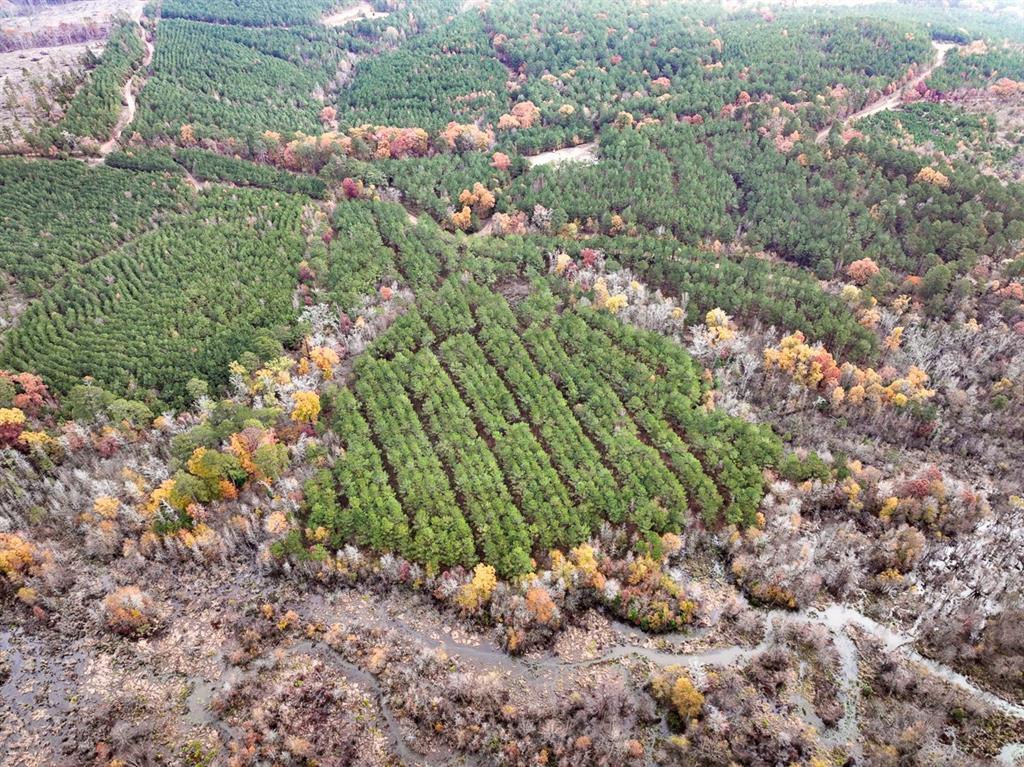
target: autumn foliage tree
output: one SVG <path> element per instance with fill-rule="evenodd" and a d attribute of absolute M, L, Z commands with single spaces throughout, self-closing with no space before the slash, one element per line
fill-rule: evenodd
<path fill-rule="evenodd" d="M 492 157 L 491 166 L 502 171 L 507 171 L 511 166 L 511 161 L 508 155 L 502 152 L 495 152 Z"/>
<path fill-rule="evenodd" d="M 0 446 L 12 446 L 17 442 L 25 427 L 26 417 L 23 411 L 17 408 L 0 408 Z"/>
<path fill-rule="evenodd" d="M 22 436 L 29 433 L 45 436 L 42 432 L 28 432 L 30 417 L 39 416 L 47 405 L 53 405 L 53 400 L 41 378 L 36 375 L 25 372 L 14 374 L 0 370 L 0 447 L 25 447 Z"/>
<path fill-rule="evenodd" d="M 457 602 L 462 609 L 468 612 L 474 612 L 489 601 L 497 584 L 496 573 L 494 567 L 481 563 L 475 566 L 472 580 L 463 586 L 458 595 Z"/>
<path fill-rule="evenodd" d="M 704 701 L 704 696 L 695 686 L 687 675 L 680 675 L 672 687 L 671 694 L 671 701 L 674 709 L 680 718 L 684 721 L 698 717 L 703 709 Z"/>
<path fill-rule="evenodd" d="M 472 190 L 464 189 L 459 196 L 459 201 L 463 208 L 469 206 L 479 218 L 487 218 L 493 210 L 496 202 L 495 195 L 482 184 L 476 181 L 473 186 Z"/>
<path fill-rule="evenodd" d="M 325 106 L 320 112 L 320 120 L 325 126 L 329 126 L 335 124 L 337 114 L 337 110 L 331 106 Z"/>
<path fill-rule="evenodd" d="M 20 409 L 28 416 L 37 416 L 47 404 L 52 404 L 53 400 L 45 384 L 39 376 L 28 372 L 24 372 L 13 374 L 6 371 L 0 370 L 0 407 L 12 407 Z"/>
<path fill-rule="evenodd" d="M 342 189 L 344 194 L 347 199 L 357 199 L 363 196 L 363 183 L 361 180 L 357 180 L 347 177 L 342 180 Z"/>
<path fill-rule="evenodd" d="M 453 227 L 463 231 L 468 231 L 472 223 L 472 210 L 470 206 L 464 205 L 461 209 L 451 214 L 450 220 Z"/>
<path fill-rule="evenodd" d="M 544 586 L 538 584 L 528 589 L 526 593 L 526 607 L 533 619 L 543 625 L 550 625 L 555 620 L 557 613 L 557 608 L 548 591 Z"/>
<path fill-rule="evenodd" d="M 676 666 L 668 668 L 652 677 L 650 687 L 652 694 L 657 701 L 670 709 L 684 727 L 691 720 L 699 718 L 702 713 L 705 701 L 704 695 L 697 689 L 688 673 L 680 667 Z"/>
<path fill-rule="evenodd" d="M 291 416 L 293 420 L 302 423 L 308 423 L 313 424 L 318 420 L 321 409 L 321 405 L 319 395 L 313 391 L 299 391 L 294 394 L 294 404 Z"/>
<path fill-rule="evenodd" d="M 918 182 L 934 185 L 943 188 L 949 186 L 949 178 L 941 172 L 927 165 L 919 171 L 914 180 Z"/>
<path fill-rule="evenodd" d="M 40 563 L 40 559 L 35 547 L 21 536 L 9 533 L 0 533 L 0 588 L 5 587 L 16 591 L 24 587 L 28 578 L 34 574 Z"/>
<path fill-rule="evenodd" d="M 329 347 L 316 347 L 310 351 L 310 359 L 320 371 L 324 378 L 330 379 L 333 373 L 333 369 L 340 361 L 339 356 L 335 350 Z"/>
<path fill-rule="evenodd" d="M 922 370 L 912 365 L 903 376 L 890 369 L 879 371 L 845 362 L 841 366 L 823 345 L 810 346 L 801 332 L 798 331 L 783 338 L 778 347 L 768 347 L 763 354 L 766 370 L 778 370 L 788 375 L 797 383 L 828 396 L 834 408 L 868 406 L 878 409 L 884 406 L 903 408 L 913 403 L 923 403 L 932 398 L 936 391 L 927 387 L 930 377 Z"/>
<path fill-rule="evenodd" d="M 866 283 L 880 271 L 878 265 L 870 258 L 864 258 L 853 262 L 847 266 L 847 275 L 856 283 L 862 285 Z"/>
<path fill-rule="evenodd" d="M 502 115 L 499 119 L 498 127 L 502 130 L 525 129 L 532 127 L 540 117 L 540 109 L 531 101 L 528 100 L 515 104 L 508 114 Z"/>
<path fill-rule="evenodd" d="M 494 133 L 489 130 L 484 130 L 473 124 L 465 124 L 453 122 L 449 122 L 445 129 L 439 135 L 440 143 L 450 150 L 460 152 L 483 150 L 491 146 L 494 142 Z"/>
<path fill-rule="evenodd" d="M 136 586 L 128 586 L 117 589 L 104 598 L 102 608 L 107 627 L 113 632 L 130 637 L 141 637 L 152 633 L 158 627 L 160 618 L 158 606 L 150 595 Z"/>

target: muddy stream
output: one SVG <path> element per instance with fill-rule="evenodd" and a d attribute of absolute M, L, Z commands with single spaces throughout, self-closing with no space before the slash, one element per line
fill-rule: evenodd
<path fill-rule="evenodd" d="M 773 645 L 786 626 L 822 625 L 830 632 L 839 658 L 839 684 L 843 715 L 835 727 L 824 726 L 807 700 L 794 701 L 829 744 L 846 747 L 855 759 L 861 756 L 857 706 L 859 690 L 859 664 L 857 648 L 848 631 L 852 626 L 877 640 L 887 652 L 896 653 L 975 699 L 1008 716 L 1024 720 L 1024 707 L 980 688 L 957 671 L 921 655 L 912 646 L 913 636 L 890 629 L 850 607 L 835 604 L 822 609 L 809 609 L 798 612 L 776 610 L 765 613 L 765 632 L 762 640 L 753 646 L 734 644 L 690 651 L 686 646 L 711 635 L 708 630 L 662 635 L 655 638 L 625 624 L 613 622 L 617 640 L 595 657 L 572 661 L 553 655 L 513 657 L 489 640 L 460 635 L 458 630 L 426 630 L 412 624 L 403 613 L 388 614 L 381 608 L 368 607 L 361 619 L 366 625 L 393 630 L 414 643 L 444 652 L 482 670 L 497 671 L 529 684 L 548 686 L 584 667 L 621 665 L 621 660 L 638 659 L 658 667 L 679 666 L 694 669 L 742 665 Z M 393 748 L 407 764 L 453 765 L 452 755 L 427 755 L 415 753 L 388 702 L 388 694 L 373 675 L 329 651 L 330 662 L 343 668 L 348 679 L 371 693 L 380 708 Z M 187 702 L 190 722 L 222 728 L 207 708 L 212 697 L 232 683 L 234 669 L 215 684 L 196 678 Z M 1024 754 L 1024 744 L 1011 743 L 1004 746 L 997 763 L 1013 766 Z M 296 652 L 315 654 L 326 651 L 324 645 L 303 641 L 291 647 Z M 321 604 L 328 620 L 332 612 L 329 595 Z"/>
<path fill-rule="evenodd" d="M 502 673 L 529 689 L 553 689 L 553 685 L 572 682 L 581 669 L 603 666 L 627 672 L 627 659 L 656 667 L 680 666 L 697 671 L 704 668 L 742 665 L 773 645 L 790 626 L 821 625 L 830 632 L 839 660 L 836 676 L 843 713 L 833 728 L 823 725 L 809 701 L 798 695 L 791 701 L 829 744 L 846 747 L 851 756 L 860 757 L 861 738 L 857 715 L 859 688 L 859 658 L 851 627 L 876 640 L 885 651 L 896 654 L 975 700 L 1012 718 L 1024 720 L 1024 707 L 983 689 L 952 668 L 925 657 L 913 648 L 914 636 L 888 627 L 843 604 L 794 612 L 779 610 L 765 612 L 765 632 L 758 644 L 729 644 L 711 648 L 696 646 L 713 639 L 713 628 L 651 637 L 628 625 L 612 621 L 612 643 L 584 660 L 564 658 L 550 653 L 513 657 L 488 638 L 454 625 L 421 624 L 413 612 L 372 604 L 346 614 L 335 602 L 335 594 L 311 595 L 307 608 L 329 623 L 336 619 L 355 628 L 384 629 L 419 647 L 441 651 L 460 660 L 466 669 Z M 15 628 L 0 628 L 0 703 L 19 723 L 18 728 L 36 743 L 57 750 L 62 738 L 55 724 L 60 717 L 73 714 L 80 687 L 73 681 L 91 673 L 88 657 L 71 646 L 62 650 Z M 392 750 L 407 765 L 472 765 L 432 743 L 433 750 L 422 754 L 413 729 L 404 726 L 392 706 L 395 692 L 386 690 L 374 675 L 346 659 L 322 642 L 303 640 L 283 647 L 290 655 L 319 657 L 342 672 L 376 702 Z M 210 708 L 214 698 L 257 671 L 229 666 L 222 657 L 218 678 L 189 677 L 189 692 L 183 700 L 185 720 L 191 725 L 215 729 L 225 742 L 240 735 Z M 1024 760 L 1024 743 L 1006 743 L 995 763 L 1013 766 Z"/>

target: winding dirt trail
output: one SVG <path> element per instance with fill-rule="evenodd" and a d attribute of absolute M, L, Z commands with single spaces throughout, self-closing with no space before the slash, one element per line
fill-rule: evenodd
<path fill-rule="evenodd" d="M 842 120 L 839 127 L 844 128 L 861 119 L 883 111 L 895 109 L 901 105 L 904 94 L 915 88 L 929 76 L 937 68 L 943 65 L 949 51 L 959 46 L 952 43 L 939 43 L 932 40 L 932 46 L 935 51 L 935 56 L 932 63 L 913 79 L 892 93 L 873 102 Z M 817 133 L 816 143 L 820 144 L 824 142 L 834 125 L 830 125 Z"/>
<path fill-rule="evenodd" d="M 100 157 L 106 157 L 116 148 L 125 128 L 133 122 L 136 112 L 136 93 L 141 90 L 147 79 L 146 70 L 152 63 L 155 47 L 140 24 L 138 30 L 145 48 L 145 52 L 140 73 L 129 78 L 124 87 L 122 96 L 125 106 L 115 126 L 110 138 L 100 147 L 99 152 Z"/>

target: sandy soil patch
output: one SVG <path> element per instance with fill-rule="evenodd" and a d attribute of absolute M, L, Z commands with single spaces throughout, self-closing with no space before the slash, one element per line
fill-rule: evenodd
<path fill-rule="evenodd" d="M 99 57 L 105 46 L 104 41 L 91 41 L 60 46 L 24 49 L 0 54 L 0 92 L 4 99 L 0 108 L 0 127 L 21 125 L 23 129 L 36 120 L 46 116 L 34 92 L 33 83 L 41 83 L 45 86 L 72 73 L 81 73 L 84 69 L 82 62 L 87 50 Z"/>
<path fill-rule="evenodd" d="M 577 162 L 592 163 L 597 162 L 596 151 L 596 141 L 580 145 L 541 153 L 526 158 L 532 167 L 551 164 L 556 166 L 566 162 Z"/>
<path fill-rule="evenodd" d="M 89 51 L 98 56 L 104 50 L 105 40 L 98 39 L 90 41 L 26 48 L 0 54 L 0 92 L 4 99 L 0 112 L 0 128 L 21 126 L 22 131 L 38 120 L 46 118 L 46 105 L 39 102 L 35 93 L 39 84 L 46 85 L 71 74 L 78 78 L 84 70 L 82 63 L 84 54 Z M 114 16 L 126 16 L 136 21 L 141 18 L 145 0 L 80 0 L 56 5 L 13 3 L 0 1 L 0 27 L 19 35 L 42 34 L 61 25 L 107 25 Z"/>
<path fill-rule="evenodd" d="M 342 26 L 353 21 L 365 19 L 373 19 L 387 17 L 389 13 L 376 11 L 369 3 L 364 1 L 356 4 L 336 11 L 322 18 L 321 21 L 325 26 L 332 27 Z"/>
<path fill-rule="evenodd" d="M 33 8 L 21 4 L 0 5 L 0 27 L 21 32 L 39 30 L 65 23 L 69 24 L 74 23 L 79 24 L 91 22 L 102 23 L 117 15 L 125 15 L 134 20 L 141 18 L 143 8 L 145 4 L 144 0 L 74 0 L 76 1 L 55 5 L 38 5 Z"/>
<path fill-rule="evenodd" d="M 84 43 L 76 43 L 67 45 L 32 48 L 0 53 L 0 88 L 4 88 L 9 78 L 15 83 L 26 77 L 25 70 L 29 71 L 27 77 L 37 76 L 46 77 L 51 71 L 56 71 L 79 62 L 88 49 L 97 54 L 101 53 L 105 45 L 103 41 L 91 41 Z"/>

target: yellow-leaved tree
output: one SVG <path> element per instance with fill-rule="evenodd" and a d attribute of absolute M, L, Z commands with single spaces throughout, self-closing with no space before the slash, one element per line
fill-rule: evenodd
<path fill-rule="evenodd" d="M 292 419 L 301 423 L 315 423 L 318 419 L 321 409 L 320 399 L 316 392 L 310 391 L 299 391 L 294 394 L 294 406 L 291 415 Z"/>
<path fill-rule="evenodd" d="M 488 602 L 497 584 L 496 572 L 493 566 L 480 563 L 475 566 L 472 580 L 468 583 L 463 585 L 458 595 L 457 602 L 461 608 L 467 611 L 475 611 Z"/>

